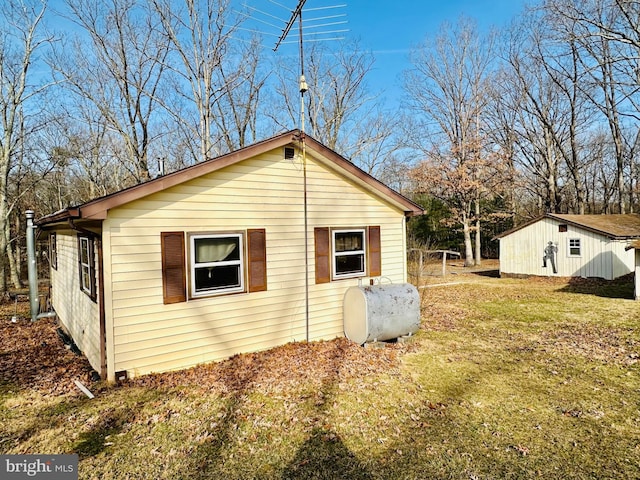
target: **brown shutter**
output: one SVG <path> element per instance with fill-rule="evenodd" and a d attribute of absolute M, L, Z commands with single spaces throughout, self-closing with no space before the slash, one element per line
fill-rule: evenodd
<path fill-rule="evenodd" d="M 247 232 L 248 270 L 248 292 L 267 291 L 267 286 L 266 232 L 265 229 L 249 229 Z"/>
<path fill-rule="evenodd" d="M 381 251 L 380 228 L 379 226 L 370 226 L 368 229 L 368 254 L 369 272 L 369 276 L 381 276 Z"/>
<path fill-rule="evenodd" d="M 163 286 L 163 296 L 164 304 L 169 304 L 182 302 L 186 301 L 186 278 L 184 232 L 161 232 L 161 239 L 162 270 Z"/>
<path fill-rule="evenodd" d="M 316 284 L 325 283 L 329 283 L 331 279 L 331 274 L 330 261 L 331 257 L 330 246 L 330 235 L 328 227 L 317 227 L 314 229 L 315 249 L 315 266 Z"/>

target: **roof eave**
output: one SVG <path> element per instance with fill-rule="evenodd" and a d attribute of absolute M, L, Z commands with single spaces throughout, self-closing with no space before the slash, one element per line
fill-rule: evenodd
<path fill-rule="evenodd" d="M 618 235 L 608 231 L 600 229 L 596 227 L 573 221 L 569 218 L 556 214 L 548 213 L 544 217 L 555 219 L 553 220 L 564 222 L 571 225 L 606 237 L 612 240 L 628 240 L 633 239 L 640 238 L 640 235 L 635 236 L 633 235 Z"/>
<path fill-rule="evenodd" d="M 70 207 L 65 209 L 58 211 L 35 220 L 34 224 L 39 227 L 42 227 L 59 223 L 67 222 L 70 219 L 76 219 L 81 218 L 80 207 Z"/>
<path fill-rule="evenodd" d="M 88 202 L 82 205 L 51 214 L 38 220 L 37 224 L 42 226 L 65 221 L 69 218 L 95 220 L 103 220 L 107 218 L 109 210 L 151 194 L 159 192 L 201 176 L 221 169 L 273 149 L 293 144 L 298 145 L 304 136 L 305 140 L 319 156 L 326 158 L 343 170 L 350 177 L 366 188 L 404 212 L 405 217 L 410 217 L 424 214 L 424 208 L 384 184 L 329 148 L 312 138 L 303 134 L 298 130 L 292 130 L 218 157 L 200 163 L 132 187 Z"/>

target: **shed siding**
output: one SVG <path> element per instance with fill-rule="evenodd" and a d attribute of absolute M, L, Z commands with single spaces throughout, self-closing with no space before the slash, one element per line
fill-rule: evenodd
<path fill-rule="evenodd" d="M 105 269 L 105 292 L 109 345 L 113 343 L 115 371 L 127 370 L 131 375 L 181 368 L 225 358 L 237 353 L 266 349 L 291 341 L 306 340 L 304 274 L 304 232 L 302 167 L 299 158 L 284 161 L 282 149 L 278 149 L 112 210 L 104 223 L 105 257 L 110 263 Z M 404 213 L 308 158 L 307 167 L 309 290 L 310 304 L 309 340 L 328 339 L 343 335 L 342 298 L 347 288 L 358 283 L 357 278 L 315 285 L 313 230 L 316 226 L 339 227 L 363 227 L 377 225 L 381 227 L 382 257 L 382 274 L 395 283 L 406 281 Z M 196 299 L 169 305 L 163 305 L 160 245 L 160 233 L 166 231 L 205 232 L 245 230 L 265 227 L 267 254 L 267 291 Z"/>
<path fill-rule="evenodd" d="M 568 224 L 566 232 L 559 232 L 560 222 L 554 219 L 544 218 L 539 221 L 514 232 L 500 239 L 500 272 L 506 274 L 577 277 L 598 277 L 610 280 L 632 272 L 634 267 L 634 256 L 632 251 L 624 251 L 628 241 L 622 240 L 612 240 L 603 235 Z M 547 267 L 543 267 L 544 250 L 550 240 L 558 249 L 556 256 L 557 273 L 553 272 L 549 261 Z M 569 239 L 580 239 L 581 256 L 570 256 L 569 251 Z"/>
<path fill-rule="evenodd" d="M 80 288 L 80 283 L 78 269 L 78 252 L 77 237 L 74 231 L 57 231 L 57 269 L 51 269 L 51 302 L 59 320 L 72 336 L 77 346 L 85 355 L 94 369 L 100 373 L 100 353 L 99 307 L 97 302 L 93 302 Z M 98 261 L 96 252 L 95 264 L 97 268 Z"/>

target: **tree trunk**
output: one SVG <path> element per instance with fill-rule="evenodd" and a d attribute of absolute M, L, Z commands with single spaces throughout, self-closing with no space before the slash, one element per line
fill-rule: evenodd
<path fill-rule="evenodd" d="M 464 267 L 470 267 L 474 265 L 474 260 L 472 244 L 470 229 L 470 220 L 468 215 L 464 214 L 463 219 L 463 228 L 465 251 L 465 258 Z"/>
<path fill-rule="evenodd" d="M 20 278 L 19 267 L 20 262 L 18 261 L 19 247 L 17 240 L 15 242 L 11 242 L 11 235 L 10 222 L 6 220 L 5 224 L 6 252 L 8 259 L 9 271 L 11 283 L 15 289 L 19 289 L 23 286 Z M 19 228 L 16 231 L 16 237 L 18 237 Z M 18 214 L 18 219 L 17 224 L 21 220 Z M 19 227 L 19 225 L 15 226 Z"/>
<path fill-rule="evenodd" d="M 475 213 L 476 217 L 475 224 L 475 265 L 478 266 L 482 264 L 481 255 L 481 232 L 480 209 L 480 201 L 476 199 L 475 204 Z"/>

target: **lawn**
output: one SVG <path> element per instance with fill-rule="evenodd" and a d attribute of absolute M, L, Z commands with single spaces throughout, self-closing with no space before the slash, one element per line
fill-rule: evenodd
<path fill-rule="evenodd" d="M 545 279 L 504 279 L 460 274 L 454 284 L 442 285 L 434 279 L 424 289 L 424 326 L 411 342 L 364 349 L 345 340 L 290 344 L 267 352 L 237 356 L 227 361 L 179 372 L 141 377 L 118 386 L 89 381 L 87 364 L 63 347 L 51 322 L 10 321 L 13 310 L 2 316 L 0 348 L 0 453 L 79 453 L 81 479 L 203 479 L 207 478 L 244 479 L 348 479 L 640 478 L 640 302 L 631 301 L 633 286 L 630 282 L 564 281 Z M 88 399 L 73 384 L 74 378 L 83 381 L 96 396 Z"/>

